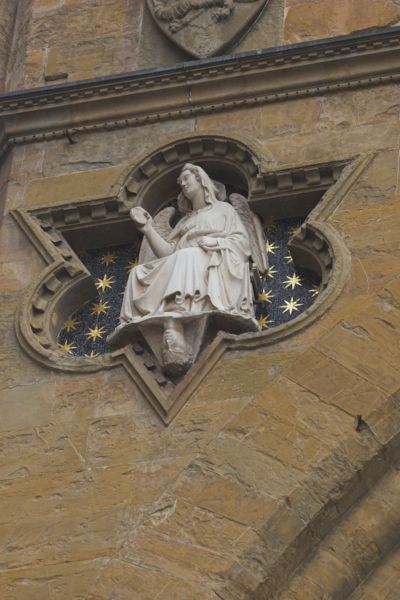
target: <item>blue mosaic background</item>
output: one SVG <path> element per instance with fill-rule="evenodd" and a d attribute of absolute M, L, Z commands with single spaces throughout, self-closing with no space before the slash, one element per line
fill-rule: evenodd
<path fill-rule="evenodd" d="M 131 245 L 124 245 L 116 247 L 89 251 L 82 254 L 80 258 L 93 276 L 98 292 L 98 299 L 86 304 L 66 321 L 58 339 L 60 349 L 73 355 L 92 357 L 110 351 L 105 338 L 118 324 L 121 303 L 129 272 L 137 263 L 138 248 Z M 265 282 L 264 290 L 256 302 L 256 317 L 262 329 L 272 328 L 287 322 L 303 313 L 315 300 L 319 292 L 319 282 L 311 272 L 296 269 L 288 248 L 289 238 L 301 223 L 297 218 L 278 221 L 269 220 L 265 227 L 266 248 L 269 262 L 269 272 Z"/>

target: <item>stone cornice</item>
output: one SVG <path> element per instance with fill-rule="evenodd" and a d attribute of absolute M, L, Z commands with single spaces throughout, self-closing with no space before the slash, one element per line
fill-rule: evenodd
<path fill-rule="evenodd" d="M 174 66 L 10 93 L 0 97 L 0 114 L 3 145 L 36 141 L 88 131 L 99 129 L 110 129 L 190 116 L 222 110 L 226 110 L 330 92 L 395 82 L 400 79 L 400 27 L 239 54 L 189 62 Z"/>

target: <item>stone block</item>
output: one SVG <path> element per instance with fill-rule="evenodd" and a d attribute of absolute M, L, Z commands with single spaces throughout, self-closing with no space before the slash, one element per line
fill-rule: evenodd
<path fill-rule="evenodd" d="M 198 506 L 194 503 L 186 502 L 165 494 L 146 514 L 142 523 L 151 528 L 156 532 L 199 547 L 222 553 L 226 556 L 235 555 L 237 551 L 237 546 L 242 536 L 247 530 L 247 526 L 221 515 Z"/>
<path fill-rule="evenodd" d="M 134 534 L 130 535 L 122 551 L 122 555 L 125 560 L 134 564 L 140 564 L 149 569 L 157 569 L 161 572 L 183 579 L 192 584 L 216 581 L 228 568 L 230 564 L 230 558 L 224 555 L 168 537 L 159 535 L 146 527 L 140 527 Z"/>
<path fill-rule="evenodd" d="M 73 472 L 82 469 L 86 459 L 86 442 L 87 428 L 85 424 L 74 423 L 73 427 L 65 424 L 50 424 L 32 429 L 19 430 L 0 434 L 1 459 L 0 468 L 0 479 L 12 479 L 29 475 L 36 475 L 44 473 L 49 473 L 53 474 L 61 470 Z"/>
<path fill-rule="evenodd" d="M 160 574 L 156 570 L 152 570 L 117 559 L 109 560 L 99 574 L 97 580 L 88 590 L 90 590 L 90 598 L 106 599 L 115 597 L 119 600 L 130 600 L 136 595 L 144 600 L 152 600 L 160 593 L 171 585 L 179 588 L 179 580 L 175 583 L 173 578 L 165 574 Z"/>
<path fill-rule="evenodd" d="M 93 171 L 76 173 L 58 177 L 39 179 L 31 181 L 26 190 L 24 201 L 26 209 L 34 209 L 39 207 L 52 206 L 59 204 L 65 204 L 71 201 L 77 202 L 92 199 L 108 197 L 116 194 L 118 190 L 116 182 L 122 170 L 122 167 L 112 167 L 104 169 L 98 169 Z M 69 144 L 66 140 L 64 144 Z"/>
<path fill-rule="evenodd" d="M 272 457 L 301 471 L 309 464 L 316 460 L 327 451 L 327 446 L 321 438 L 313 435 L 299 423 L 294 423 L 277 417 L 265 408 L 255 403 L 248 407 L 226 425 L 220 434 L 229 439 L 235 439 L 252 449 Z"/>
<path fill-rule="evenodd" d="M 377 27 L 385 27 L 394 25 L 400 21 L 400 10 L 395 0 L 356 0 L 350 3 L 346 0 L 337 0 L 334 5 L 328 0 L 289 0 L 286 5 L 286 10 L 284 30 L 284 38 L 286 43 L 291 43 L 325 37 L 347 34 L 361 30 Z"/>
<path fill-rule="evenodd" d="M 179 475 L 174 483 L 160 500 L 169 500 L 169 505 L 173 505 L 176 500 L 198 507 L 202 510 L 244 525 L 249 525 L 255 528 L 259 527 L 275 509 L 277 503 L 267 495 L 231 477 L 229 473 L 225 475 L 216 473 L 206 456 L 204 460 L 199 458 L 192 461 Z"/>
<path fill-rule="evenodd" d="M 115 167 L 115 181 L 111 176 L 108 185 L 112 186 L 117 180 L 117 173 L 126 172 L 127 177 L 129 172 L 129 165 L 135 166 L 145 155 L 171 141 L 192 135 L 197 127 L 195 119 L 188 118 L 172 122 L 168 121 L 143 125 L 139 128 L 134 126 L 121 129 L 111 129 L 107 131 L 96 131 L 89 134 L 75 134 L 73 138 L 79 142 L 71 145 L 66 139 L 58 140 L 53 140 L 47 143 L 44 149 L 45 155 L 43 174 L 47 177 L 55 177 L 61 175 L 82 173 L 81 177 L 86 176 L 91 185 L 96 186 L 96 182 L 92 181 L 96 175 L 90 171 L 105 169 L 105 173 L 112 173 L 111 168 Z"/>
<path fill-rule="evenodd" d="M 381 560 L 381 562 L 367 580 L 361 583 L 353 595 L 355 600 L 380 600 L 383 598 L 386 600 L 396 600 L 396 595 L 398 591 L 399 579 L 400 581 L 398 566 L 400 558 L 400 553 L 399 549 L 395 549 Z"/>
<path fill-rule="evenodd" d="M 392 359 L 388 347 L 386 355 L 376 353 L 374 343 L 367 331 L 361 327 L 353 326 L 348 326 L 344 323 L 337 326 L 333 329 L 319 345 L 320 349 L 332 358 L 346 364 L 347 367 L 366 379 L 371 383 L 390 393 L 396 390 L 399 386 L 399 381 L 398 370 L 395 366 Z"/>
<path fill-rule="evenodd" d="M 297 469 L 267 454 L 253 449 L 245 443 L 240 443 L 234 440 L 221 436 L 209 446 L 207 459 L 215 472 L 221 475 L 238 481 L 246 486 L 257 490 L 271 499 L 280 499 L 289 493 L 300 479 L 301 475 Z M 281 464 L 285 464 L 284 469 Z"/>
<path fill-rule="evenodd" d="M 354 419 L 339 409 L 322 401 L 318 396 L 286 378 L 278 378 L 267 391 L 258 395 L 256 399 L 258 404 L 278 418 L 290 424 L 296 423 L 300 427 L 302 432 L 308 432 L 330 446 L 335 446 L 338 438 L 352 431 L 354 426 Z"/>
<path fill-rule="evenodd" d="M 360 154 L 365 154 L 371 151 L 397 147 L 398 143 L 396 132 L 398 117 L 393 116 L 384 121 L 379 128 L 374 124 L 356 125 L 352 127 L 332 128 L 321 130 L 314 129 L 301 135 L 275 136 L 265 141 L 265 152 L 275 164 L 283 167 L 295 164 L 315 164 L 332 160 L 343 160 L 343 158 L 351 158 Z M 290 102 L 286 109 L 290 112 Z"/>
<path fill-rule="evenodd" d="M 182 417 L 176 419 L 170 427 L 165 428 L 156 415 L 148 411 L 140 423 L 134 414 L 109 416 L 97 419 L 92 421 L 89 426 L 88 443 L 88 455 L 90 464 L 97 465 L 130 464 L 162 458 L 170 458 L 197 451 L 216 434 L 233 414 L 237 414 L 248 399 L 234 398 L 220 402 L 212 399 L 207 408 L 192 402 L 182 413 Z"/>
<path fill-rule="evenodd" d="M 380 408 L 386 397 L 385 393 L 378 387 L 372 385 L 368 382 L 362 379 L 361 382 L 349 388 L 341 388 L 333 397 L 330 401 L 331 403 L 345 411 L 355 416 L 360 415 L 367 416 L 373 411 Z"/>
<path fill-rule="evenodd" d="M 44 265 L 42 260 L 34 250 L 27 240 L 26 236 L 22 232 L 12 218 L 10 214 L 6 214 L 2 220 L 1 225 L 1 240 L 0 263 L 11 263 L 31 261 L 31 275 L 40 272 Z M 24 282 L 21 284 L 20 289 L 24 288 L 30 283 L 30 279 L 26 278 Z M 4 285 L 2 288 L 2 293 L 12 291 L 9 287 Z"/>
<path fill-rule="evenodd" d="M 334 396 L 346 390 L 351 389 L 363 382 L 362 378 L 358 376 L 344 367 L 339 363 L 314 350 L 312 353 L 315 359 L 314 365 L 309 369 L 305 371 L 301 374 L 293 377 L 291 369 L 290 372 L 290 378 L 309 390 L 322 399 L 330 402 Z M 302 359 L 298 360 L 302 365 Z M 297 368 L 295 363 L 294 368 Z"/>
<path fill-rule="evenodd" d="M 54 395 L 54 382 L 49 381 L 29 386 L 29 395 L 27 395 L 25 386 L 19 386 L 8 389 L 0 390 L 0 411 L 2 415 L 0 427 L 3 432 L 44 426 L 50 422 L 51 418 L 51 412 Z"/>
<path fill-rule="evenodd" d="M 169 584 L 159 594 L 159 600 L 169 600 L 172 598 L 175 600 L 217 600 L 217 596 L 215 592 L 211 591 L 206 591 L 199 587 L 184 581 L 176 581 Z"/>
<path fill-rule="evenodd" d="M 132 477 L 133 484 L 129 500 L 132 512 L 135 517 L 142 519 L 144 513 L 150 514 L 159 503 L 164 495 L 172 494 L 175 483 L 191 462 L 192 458 L 191 453 L 171 458 L 162 458 L 149 462 L 146 461 L 138 464 L 134 464 L 129 467 Z"/>

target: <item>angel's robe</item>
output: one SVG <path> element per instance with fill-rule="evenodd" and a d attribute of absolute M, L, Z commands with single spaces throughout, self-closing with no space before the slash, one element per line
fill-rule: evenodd
<path fill-rule="evenodd" d="M 216 311 L 254 319 L 254 313 L 249 268 L 250 244 L 247 232 L 236 210 L 229 203 L 218 201 L 201 209 L 189 213 L 178 222 L 167 241 L 171 244 L 171 255 L 136 266 L 130 273 L 123 300 L 120 317 L 121 323 L 136 322 L 150 317 L 163 316 L 181 317 Z M 211 249 L 205 250 L 198 245 L 202 237 L 214 238 L 216 246 Z"/>

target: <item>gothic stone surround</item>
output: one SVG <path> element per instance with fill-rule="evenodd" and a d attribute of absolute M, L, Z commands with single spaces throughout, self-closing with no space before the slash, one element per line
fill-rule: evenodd
<path fill-rule="evenodd" d="M 178 141 L 156 151 L 124 174 L 120 196 L 29 212 L 18 210 L 13 214 L 48 265 L 39 281 L 32 285 L 20 307 L 17 323 L 18 339 L 32 357 L 50 367 L 72 371 L 93 371 L 122 364 L 166 424 L 170 422 L 184 404 L 202 378 L 226 350 L 268 344 L 292 334 L 319 316 L 339 294 L 347 276 L 350 260 L 347 249 L 328 221 L 337 204 L 344 198 L 371 158 L 346 156 L 344 162 L 327 165 L 300 165 L 280 172 L 260 173 L 256 154 L 242 144 L 220 137 L 204 137 Z M 118 223 L 120 231 L 126 230 L 128 208 L 139 203 L 153 210 L 158 182 L 172 181 L 179 167 L 188 159 L 235 176 L 237 184 L 247 191 L 254 210 L 261 213 L 268 204 L 268 211 L 278 216 L 282 206 L 293 216 L 303 202 L 303 216 L 311 210 L 299 234 L 293 239 L 291 250 L 297 263 L 317 271 L 326 289 L 311 308 L 289 324 L 256 335 L 236 337 L 220 334 L 184 380 L 175 388 L 158 373 L 156 367 L 144 354 L 136 355 L 133 349 L 127 349 L 91 360 L 73 358 L 59 352 L 55 343 L 57 333 L 64 318 L 96 294 L 94 283 L 72 248 L 78 249 L 83 234 L 92 236 L 94 243 L 104 228 L 111 237 Z M 400 27 L 314 42 L 187 63 L 176 66 L 7 94 L 0 98 L 1 146 L 4 153 L 9 146 L 66 136 L 73 141 L 73 137 L 100 129 L 107 130 L 244 107 L 337 91 L 390 83 L 400 79 Z M 304 203 L 308 198 L 310 202 L 306 211 Z"/>
<path fill-rule="evenodd" d="M 227 350 L 263 347 L 292 335 L 318 318 L 335 300 L 346 282 L 350 265 L 350 256 L 341 238 L 328 222 L 329 216 L 347 194 L 371 160 L 370 155 L 340 163 L 309 166 L 282 172 L 260 173 L 256 155 L 241 143 L 226 138 L 205 136 L 182 140 L 158 150 L 127 171 L 118 197 L 27 211 L 17 209 L 13 215 L 47 263 L 40 280 L 31 285 L 19 308 L 17 320 L 18 340 L 32 358 L 51 368 L 79 372 L 88 372 L 122 365 L 131 377 L 134 384 L 148 400 L 164 422 L 168 424 L 184 405 L 203 378 Z M 221 332 L 205 351 L 183 380 L 176 385 L 166 379 L 152 357 L 141 347 L 129 347 L 94 358 L 76 358 L 60 351 L 57 346 L 57 335 L 66 318 L 87 301 L 95 297 L 96 291 L 93 280 L 73 249 L 82 250 L 87 240 L 94 246 L 99 245 L 106 229 L 109 243 L 114 238 L 120 241 L 125 228 L 127 236 L 131 234 L 128 215 L 129 208 L 141 204 L 154 213 L 163 206 L 155 202 L 161 186 L 167 202 L 180 168 L 189 158 L 236 182 L 248 191 L 250 202 L 256 212 L 281 216 L 288 210 L 288 216 L 309 215 L 291 242 L 291 250 L 295 263 L 316 273 L 322 282 L 322 293 L 310 308 L 291 322 L 257 334 L 232 335 Z M 305 198 L 312 198 L 312 204 L 305 202 Z"/>

